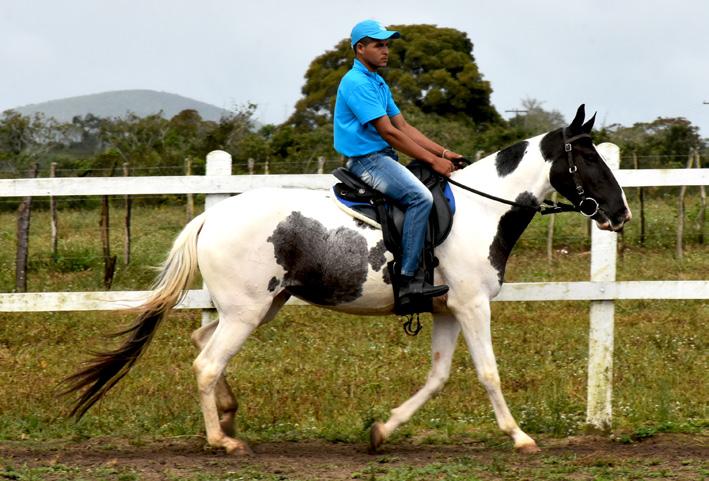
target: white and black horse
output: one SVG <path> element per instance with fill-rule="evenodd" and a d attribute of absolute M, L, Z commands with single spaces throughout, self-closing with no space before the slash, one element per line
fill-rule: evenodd
<path fill-rule="evenodd" d="M 141 307 L 137 322 L 123 333 L 129 337 L 117 350 L 97 355 L 81 371 L 68 378 L 69 392 L 82 391 L 73 412 L 81 416 L 126 374 L 144 350 L 163 317 L 181 298 L 199 267 L 220 319 L 195 331 L 191 337 L 200 350 L 194 364 L 208 443 L 240 455 L 251 452 L 246 444 L 233 436 L 233 422 L 237 404 L 225 378 L 225 367 L 256 328 L 272 319 L 291 295 L 335 311 L 379 315 L 393 312 L 394 301 L 385 263 L 392 258 L 384 247 L 381 231 L 354 220 L 335 205 L 330 192 L 287 189 L 258 189 L 224 200 L 190 222 L 178 236 L 156 282 L 151 298 Z M 512 207 L 453 186 L 457 210 L 450 235 L 437 249 L 436 283 L 450 285 L 450 292 L 433 303 L 432 365 L 424 387 L 392 412 L 387 422 L 373 424 L 370 435 L 372 450 L 381 445 L 399 425 L 407 421 L 447 381 L 458 334 L 462 331 L 480 380 L 489 395 L 499 427 L 512 438 L 518 451 L 537 452 L 536 442 L 518 427 L 503 397 L 490 333 L 490 301 L 500 290 L 508 257 L 515 243 L 534 216 L 541 200 L 554 188 L 596 221 L 598 228 L 618 231 L 631 216 L 622 190 L 590 139 L 594 118 L 584 124 L 583 104 L 570 126 L 522 141 L 452 174 L 454 181 L 518 203 Z"/>

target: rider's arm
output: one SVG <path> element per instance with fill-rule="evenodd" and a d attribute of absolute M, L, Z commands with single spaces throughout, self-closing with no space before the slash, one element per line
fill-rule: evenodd
<path fill-rule="evenodd" d="M 393 126 L 402 131 L 416 143 L 434 155 L 444 157 L 448 159 L 454 159 L 460 157 L 460 155 L 447 149 L 433 141 L 407 122 L 402 114 L 399 114 L 391 118 L 391 122 Z"/>
<path fill-rule="evenodd" d="M 435 154 L 422 146 L 413 139 L 403 130 L 394 126 L 388 116 L 385 115 L 371 121 L 371 123 L 385 141 L 395 149 L 413 158 L 421 160 L 430 164 L 436 172 L 447 175 L 454 170 L 454 166 L 450 161 Z M 443 149 L 439 149 L 441 154 Z"/>

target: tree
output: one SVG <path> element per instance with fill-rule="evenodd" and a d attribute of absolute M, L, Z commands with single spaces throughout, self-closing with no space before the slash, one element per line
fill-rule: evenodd
<path fill-rule="evenodd" d="M 658 118 L 651 122 L 642 122 L 636 123 L 631 127 L 627 127 L 617 124 L 612 125 L 602 130 L 597 138 L 615 143 L 620 147 L 622 152 L 637 154 L 642 168 L 675 168 L 684 167 L 691 149 L 696 148 L 701 150 L 706 148 L 706 141 L 699 136 L 699 128 L 683 117 L 676 118 Z M 632 168 L 632 165 L 620 165 L 624 168 Z M 629 162 L 627 154 L 622 160 Z"/>
<path fill-rule="evenodd" d="M 562 114 L 557 110 L 546 111 L 542 108 L 543 102 L 529 97 L 522 100 L 522 107 L 523 113 L 518 114 L 509 121 L 509 125 L 514 129 L 519 129 L 524 137 L 530 137 L 554 130 L 558 128 L 566 126 L 567 124 Z"/>
<path fill-rule="evenodd" d="M 42 157 L 53 148 L 65 141 L 65 127 L 52 119 L 46 119 L 43 115 L 38 113 L 31 116 L 25 116 L 13 110 L 4 111 L 0 123 L 0 168 L 16 175 L 27 168 L 32 163 L 37 162 L 41 164 L 47 161 Z"/>
<path fill-rule="evenodd" d="M 450 28 L 440 28 L 433 25 L 401 25 L 390 27 L 401 32 L 402 39 L 391 42 L 388 68 L 381 72 L 391 87 L 395 99 L 400 108 L 408 113 L 419 111 L 426 114 L 435 114 L 443 117 L 468 119 L 478 125 L 501 122 L 501 118 L 490 102 L 492 88 L 479 71 L 472 53 L 473 45 L 466 33 Z M 299 128 L 310 128 L 331 123 L 339 81 L 351 67 L 354 56 L 349 39 L 343 39 L 331 50 L 316 58 L 310 65 L 305 76 L 306 82 L 302 89 L 303 97 L 298 102 L 294 113 L 287 123 Z"/>

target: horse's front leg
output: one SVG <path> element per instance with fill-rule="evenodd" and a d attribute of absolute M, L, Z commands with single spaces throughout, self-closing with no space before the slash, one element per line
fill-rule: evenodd
<path fill-rule="evenodd" d="M 520 429 L 509 410 L 501 390 L 500 380 L 495 356 L 493 351 L 490 326 L 490 306 L 488 298 L 480 296 L 467 302 L 459 309 L 454 309 L 454 313 L 462 328 L 465 341 L 471 354 L 480 381 L 486 389 L 494 410 L 497 422 L 501 430 L 513 438 L 515 448 L 520 452 L 532 453 L 540 451 L 535 441 Z"/>
<path fill-rule="evenodd" d="M 435 394 L 441 390 L 449 376 L 453 354 L 460 329 L 458 322 L 451 315 L 435 314 L 434 318 L 432 338 L 432 365 L 425 385 L 413 396 L 400 406 L 392 410 L 392 414 L 388 421 L 383 424 L 378 422 L 373 425 L 370 432 L 370 452 L 374 452 L 391 434 L 397 427 L 409 420 L 418 409 Z"/>

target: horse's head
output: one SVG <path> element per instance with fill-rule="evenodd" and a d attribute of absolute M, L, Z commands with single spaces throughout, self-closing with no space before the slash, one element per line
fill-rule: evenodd
<path fill-rule="evenodd" d="M 617 231 L 621 230 L 624 224 L 631 219 L 631 213 L 622 190 L 612 172 L 594 146 L 590 135 L 595 119 L 595 115 L 584 124 L 585 113 L 583 104 L 578 109 L 575 117 L 569 126 L 548 133 L 541 141 L 541 149 L 545 160 L 552 163 L 549 175 L 551 185 L 561 194 L 581 210 L 583 214 L 595 220 L 600 229 Z"/>

